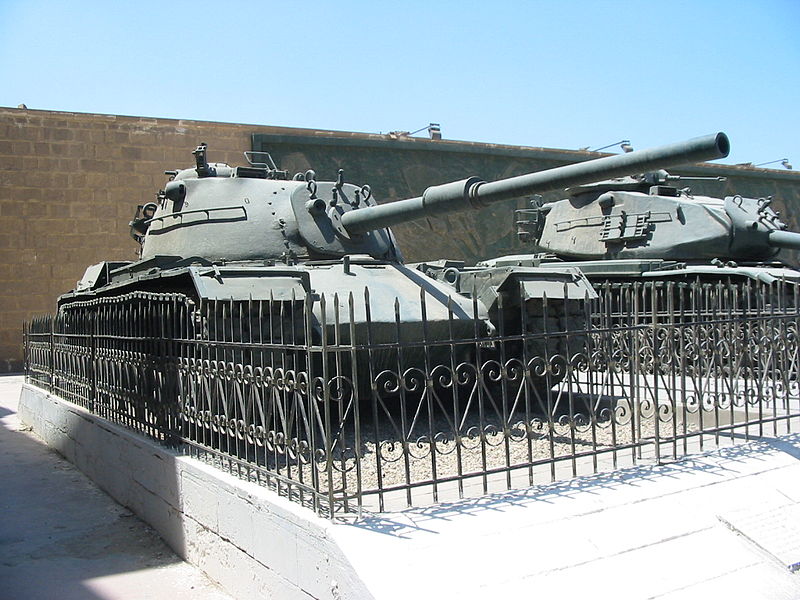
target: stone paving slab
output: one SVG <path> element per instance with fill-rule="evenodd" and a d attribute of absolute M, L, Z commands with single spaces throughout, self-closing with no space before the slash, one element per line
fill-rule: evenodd
<path fill-rule="evenodd" d="M 762 439 L 701 454 L 671 464 L 641 466 L 431 507 L 375 515 L 351 526 L 333 527 L 332 533 L 376 598 L 443 597 L 465 599 L 547 597 L 613 599 L 663 598 L 669 600 L 696 598 L 800 599 L 800 575 L 789 570 L 798 537 L 793 533 L 800 524 L 800 506 L 796 500 L 800 483 L 800 434 L 789 434 L 777 439 Z M 724 514 L 743 527 L 740 533 L 723 521 Z M 409 573 L 398 580 L 391 573 Z"/>
<path fill-rule="evenodd" d="M 22 376 L 1 376 L 0 381 L 0 537 L 0 600 L 232 600 L 199 571 L 184 562 L 170 550 L 152 529 L 93 485 L 83 474 L 21 426 L 16 416 L 16 408 L 22 381 Z"/>
<path fill-rule="evenodd" d="M 760 506 L 754 506 L 746 509 L 720 515 L 720 519 L 734 531 L 740 534 L 766 552 L 782 565 L 793 572 L 800 570 L 800 504 L 786 504 L 765 509 Z"/>

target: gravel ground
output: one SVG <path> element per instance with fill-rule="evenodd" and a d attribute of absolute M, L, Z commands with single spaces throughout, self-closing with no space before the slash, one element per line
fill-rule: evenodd
<path fill-rule="evenodd" d="M 568 457 L 572 455 L 624 446 L 634 441 L 655 439 L 657 418 L 640 419 L 637 426 L 629 417 L 601 419 L 591 423 L 584 415 L 572 422 L 565 416 L 554 422 L 534 418 L 527 432 L 524 421 L 518 421 L 504 430 L 502 418 L 467 418 L 458 439 L 453 432 L 452 420 L 443 415 L 437 415 L 432 419 L 435 435 L 417 434 L 403 438 L 385 422 L 379 425 L 377 438 L 373 426 L 362 431 L 361 457 L 361 472 L 362 490 L 372 490 L 428 481 L 434 478 L 434 469 L 437 479 L 483 473 L 488 470 L 528 466 L 533 462 Z M 355 461 L 351 450 L 340 454 L 334 464 L 338 470 L 347 469 L 346 489 L 356 490 Z M 675 429 L 671 417 L 668 423 L 658 422 L 659 438 L 672 437 Z M 341 487 L 343 476 L 334 474 L 335 487 Z M 684 431 L 681 420 L 677 425 L 678 435 Z M 695 425 L 687 423 L 687 431 L 695 431 Z M 324 463 L 318 462 L 319 468 L 324 468 Z M 426 418 L 425 431 L 429 427 Z"/>
<path fill-rule="evenodd" d="M 526 432 L 525 420 L 507 419 L 510 424 L 504 431 L 502 416 L 487 410 L 483 416 L 474 412 L 460 418 L 460 427 L 455 427 L 453 411 L 440 411 L 430 415 L 422 411 L 416 414 L 416 424 L 413 428 L 415 412 L 410 406 L 404 415 L 398 407 L 383 413 L 376 426 L 371 410 L 361 415 L 360 473 L 361 489 L 367 491 L 424 483 L 436 479 L 475 476 L 494 469 L 505 470 L 516 467 L 524 470 L 534 462 L 568 458 L 574 454 L 605 450 L 655 438 L 657 426 L 660 440 L 696 430 L 696 420 L 681 414 L 663 413 L 660 418 L 644 411 L 633 420 L 627 402 L 619 401 L 614 413 L 608 408 L 596 411 L 594 423 L 583 413 L 577 413 L 571 421 L 566 414 L 552 420 L 534 415 Z M 316 470 L 319 491 L 328 492 L 328 476 L 323 450 L 318 447 L 313 461 L 301 461 L 259 447 L 253 456 L 253 446 L 240 441 L 238 447 L 229 449 L 236 454 L 291 479 L 313 483 L 312 468 Z M 338 495 L 355 493 L 358 488 L 354 424 L 350 422 L 340 434 L 332 465 L 333 485 Z"/>

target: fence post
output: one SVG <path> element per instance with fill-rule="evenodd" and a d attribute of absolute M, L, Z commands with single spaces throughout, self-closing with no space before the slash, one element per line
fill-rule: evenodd
<path fill-rule="evenodd" d="M 48 390 L 51 394 L 54 390 L 55 384 L 55 332 L 54 332 L 56 320 L 55 315 L 50 315 L 49 319 L 50 325 L 49 329 L 50 331 L 50 372 L 48 386 Z"/>
<path fill-rule="evenodd" d="M 29 326 L 27 321 L 23 321 L 23 366 L 24 382 L 29 383 L 29 337 Z"/>
<path fill-rule="evenodd" d="M 661 465 L 661 442 L 660 419 L 659 413 L 661 400 L 659 390 L 660 371 L 659 358 L 660 354 L 659 325 L 658 315 L 660 310 L 658 288 L 657 282 L 653 281 L 648 283 L 651 287 L 652 335 L 652 350 L 653 358 L 652 366 L 654 406 L 653 421 L 655 444 L 654 450 L 655 456 L 655 464 Z"/>
<path fill-rule="evenodd" d="M 91 321 L 90 326 L 90 375 L 91 389 L 89 403 L 89 411 L 94 414 L 95 410 L 95 404 L 97 393 L 96 353 L 96 337 L 98 321 L 97 316 L 97 311 L 93 311 L 90 317 Z"/>

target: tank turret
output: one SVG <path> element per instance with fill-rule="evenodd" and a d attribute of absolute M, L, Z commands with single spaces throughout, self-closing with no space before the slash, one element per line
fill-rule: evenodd
<path fill-rule="evenodd" d="M 678 189 L 677 182 L 693 178 L 674 176 L 662 170 L 573 187 L 565 199 L 517 211 L 518 232 L 522 241 L 533 244 L 536 251 L 553 255 L 563 261 L 582 261 L 575 264 L 594 276 L 617 273 L 637 274 L 637 265 L 649 271 L 690 267 L 686 273 L 695 272 L 704 265 L 727 269 L 754 266 L 774 269 L 783 265 L 768 262 L 783 248 L 800 250 L 800 234 L 790 232 L 771 206 L 772 198 L 747 198 L 739 195 L 717 198 L 692 194 L 689 188 Z M 752 275 L 770 280 L 769 272 L 752 271 Z M 795 270 L 786 270 L 783 275 L 796 278 Z"/>

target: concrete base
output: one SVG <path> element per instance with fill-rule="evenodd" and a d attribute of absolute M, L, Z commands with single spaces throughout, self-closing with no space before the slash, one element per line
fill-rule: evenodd
<path fill-rule="evenodd" d="M 17 413 L 23 376 L 0 376 L 0 529 L 0 600 L 234 600 L 195 568 L 175 555 L 155 531 L 96 487 L 89 479 L 20 423 Z"/>
<path fill-rule="evenodd" d="M 372 598 L 341 551 L 329 535 L 332 523 L 260 486 L 243 481 L 194 459 L 181 456 L 136 434 L 94 416 L 84 410 L 27 383 L 22 390 L 19 407 L 19 418 L 47 443 L 75 465 L 118 502 L 155 528 L 180 557 L 198 567 L 235 598 L 325 599 Z"/>
<path fill-rule="evenodd" d="M 130 432 L 107 423 L 33 386 L 24 386 L 19 416 L 50 444 L 76 464 L 109 493 L 155 527 L 176 551 L 238 598 L 460 598 L 557 596 L 625 599 L 722 597 L 800 600 L 800 576 L 792 574 L 800 561 L 800 436 L 795 434 L 733 446 L 668 465 L 639 467 L 465 501 L 369 517 L 355 524 L 333 524 L 255 484 L 246 483 L 197 461 L 174 454 Z"/>

